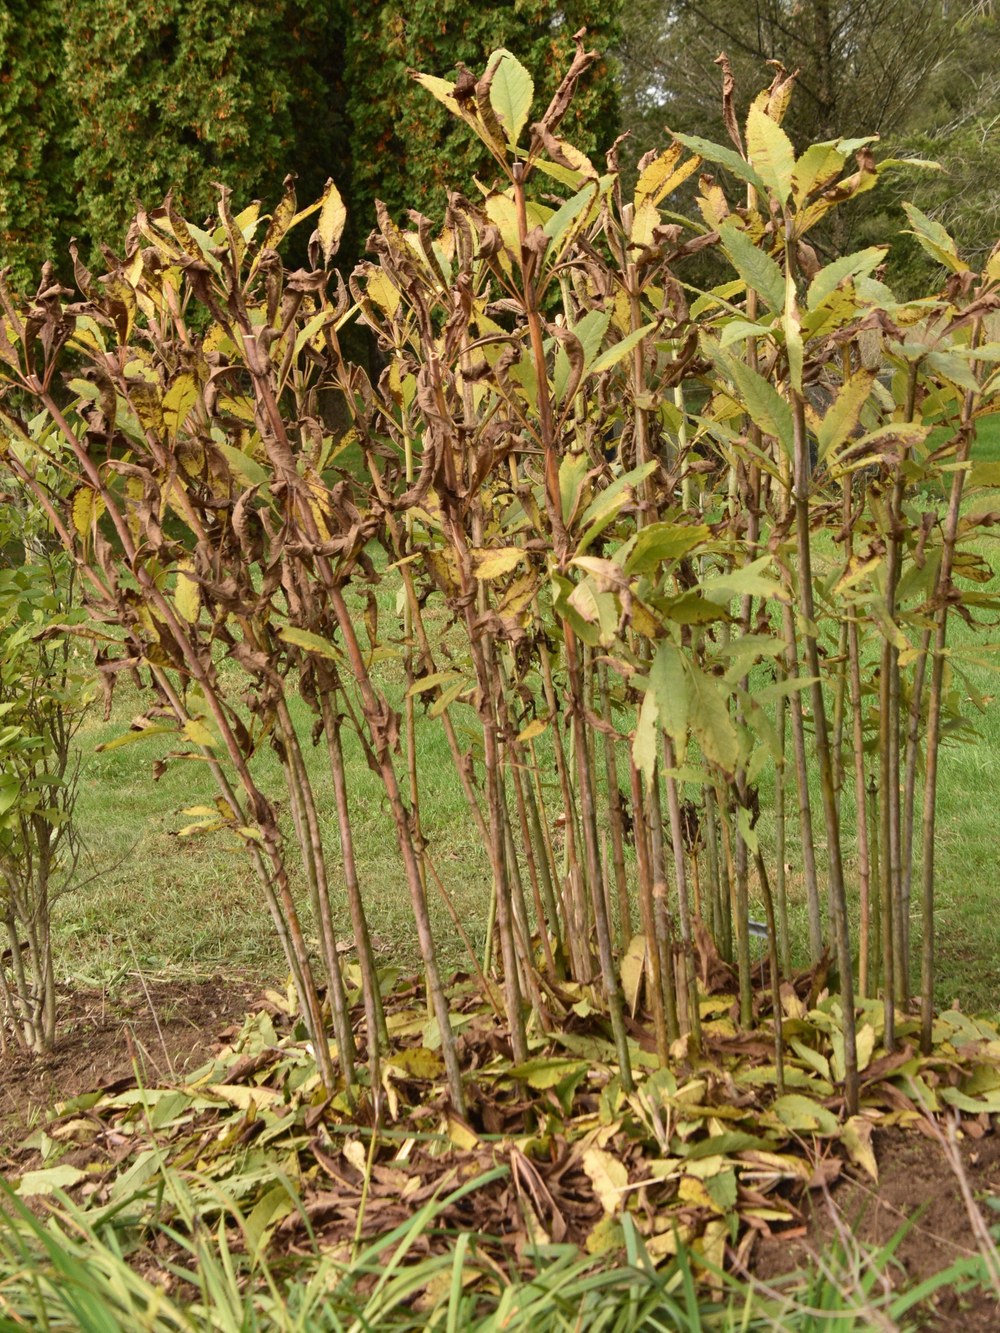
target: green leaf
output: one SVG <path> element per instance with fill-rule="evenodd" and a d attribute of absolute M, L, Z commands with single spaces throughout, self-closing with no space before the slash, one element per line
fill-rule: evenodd
<path fill-rule="evenodd" d="M 888 252 L 889 246 L 874 246 L 839 258 L 824 267 L 813 278 L 806 293 L 806 305 L 808 310 L 812 311 L 837 289 L 846 280 L 868 275 L 877 266 L 882 262 Z"/>
<path fill-rule="evenodd" d="M 652 690 L 648 688 L 643 696 L 632 744 L 632 756 L 637 769 L 642 773 L 647 791 L 651 787 L 656 770 L 659 748 L 658 708 L 655 696 Z"/>
<path fill-rule="evenodd" d="M 716 764 L 728 775 L 734 775 L 740 754 L 739 736 L 729 712 L 729 690 L 716 678 L 708 674 L 692 663 L 687 663 L 690 679 L 690 725 L 706 759 Z"/>
<path fill-rule="evenodd" d="M 837 1118 L 819 1102 L 801 1094 L 788 1094 L 774 1100 L 772 1109 L 780 1121 L 788 1128 L 794 1131 L 816 1133 L 829 1136 L 836 1135 L 840 1129 Z"/>
<path fill-rule="evenodd" d="M 544 233 L 549 239 L 553 246 L 558 246 L 567 238 L 567 234 L 574 223 L 579 222 L 580 229 L 588 223 L 591 209 L 595 206 L 600 193 L 600 183 L 596 181 L 587 181 L 581 189 L 548 217 L 543 226 Z"/>
<path fill-rule="evenodd" d="M 766 186 L 758 172 L 735 151 L 700 137 L 672 132 L 674 139 L 707 161 L 716 163 L 725 167 L 741 179 L 753 185 L 763 195 L 767 195 Z"/>
<path fill-rule="evenodd" d="M 704 579 L 699 588 L 705 598 L 724 605 L 735 597 L 754 596 L 767 600 L 780 599 L 785 595 L 779 582 L 772 578 L 765 577 L 762 572 L 771 565 L 771 557 L 766 555 L 745 565 L 720 575 Z"/>
<path fill-rule="evenodd" d="M 608 329 L 611 317 L 610 310 L 589 310 L 570 331 L 580 343 L 583 353 L 583 375 L 596 358 Z M 557 400 L 562 399 L 570 376 L 570 358 L 561 342 L 556 349 L 553 373 L 553 386 Z"/>
<path fill-rule="evenodd" d="M 754 168 L 769 187 L 782 205 L 787 202 L 792 190 L 795 156 L 791 141 L 777 122 L 755 103 L 750 107 L 746 125 L 746 132 L 748 155 Z"/>
<path fill-rule="evenodd" d="M 324 657 L 341 662 L 343 655 L 335 644 L 319 635 L 306 630 L 291 626 L 285 626 L 279 632 L 278 637 L 285 642 L 300 647 Z"/>
<path fill-rule="evenodd" d="M 659 465 L 655 460 L 651 460 L 639 467 L 631 470 L 618 478 L 603 490 L 599 491 L 581 516 L 580 525 L 584 530 L 584 534 L 576 551 L 575 556 L 583 555 L 591 542 L 615 517 L 641 483 L 656 470 Z"/>
<path fill-rule="evenodd" d="M 570 525 L 582 499 L 589 469 L 589 461 L 586 455 L 582 454 L 567 454 L 560 465 L 559 480 L 563 523 Z"/>
<path fill-rule="evenodd" d="M 261 486 L 266 485 L 269 479 L 268 473 L 254 458 L 244 451 L 234 446 L 218 443 L 215 447 L 221 452 L 238 478 L 246 484 L 253 486 Z"/>
<path fill-rule="evenodd" d="M 512 146 L 516 144 L 527 121 L 534 95 L 534 85 L 530 74 L 509 51 L 501 49 L 491 57 L 491 64 L 499 57 L 489 91 L 490 103 L 497 117 L 507 133 L 508 141 Z"/>
<path fill-rule="evenodd" d="M 954 273 L 969 272 L 969 265 L 960 257 L 954 240 L 943 226 L 930 218 L 912 203 L 904 203 L 903 206 L 912 225 L 912 233 L 924 250 L 950 271 Z"/>
<path fill-rule="evenodd" d="M 719 228 L 722 246 L 741 279 L 764 299 L 772 311 L 782 312 L 785 301 L 785 278 L 775 260 L 755 243 L 735 222 L 728 219 Z"/>
<path fill-rule="evenodd" d="M 647 690 L 652 692 L 656 705 L 657 718 L 660 726 L 682 752 L 686 744 L 691 690 L 689 680 L 685 673 L 683 655 L 668 638 L 659 643 L 650 668 Z"/>
<path fill-rule="evenodd" d="M 631 333 L 600 355 L 589 368 L 588 374 L 598 375 L 617 364 L 643 340 L 656 330 L 658 324 L 654 321 Z"/>
<path fill-rule="evenodd" d="M 5 775 L 0 781 L 0 816 L 11 809 L 21 794 L 21 784 L 19 780 L 11 775 Z"/>
<path fill-rule="evenodd" d="M 793 449 L 793 424 L 790 404 L 778 392 L 771 383 L 745 363 L 723 352 L 716 352 L 716 356 L 725 371 L 734 382 L 739 395 L 738 399 L 753 421 L 765 435 L 776 439 L 790 456 Z"/>
<path fill-rule="evenodd" d="M 659 522 L 648 525 L 639 532 L 625 566 L 627 574 L 652 572 L 663 562 L 680 558 L 710 538 L 712 530 L 706 525 L 694 525 Z"/>
<path fill-rule="evenodd" d="M 514 1065 L 505 1070 L 505 1077 L 526 1083 L 529 1087 L 539 1090 L 555 1087 L 569 1075 L 588 1070 L 588 1064 L 579 1060 L 556 1057 L 540 1057 L 518 1065 Z"/>
<path fill-rule="evenodd" d="M 80 1168 L 65 1163 L 59 1165 L 35 1171 L 26 1172 L 21 1176 L 17 1186 L 18 1193 L 23 1197 L 49 1195 L 61 1190 L 70 1188 L 85 1178 L 86 1172 Z"/>

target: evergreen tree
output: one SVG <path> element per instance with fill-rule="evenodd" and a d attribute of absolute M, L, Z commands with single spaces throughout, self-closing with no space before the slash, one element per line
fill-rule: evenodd
<path fill-rule="evenodd" d="M 69 147 L 70 115 L 62 79 L 64 6 L 60 0 L 7 0 L 0 8 L 0 267 L 9 265 L 14 286 L 28 286 L 44 260 L 64 249 L 76 225 L 76 198 Z"/>
<path fill-rule="evenodd" d="M 586 27 L 586 45 L 606 54 L 618 40 L 621 0 L 608 0 L 600 5 L 583 0 L 560 4 L 545 0 L 474 4 L 461 0 L 352 0 L 347 59 L 348 109 L 353 126 L 354 160 L 352 199 L 361 236 L 375 223 L 374 200 L 379 197 L 398 220 L 411 207 L 430 215 L 442 213 L 448 183 L 482 173 L 486 185 L 493 178 L 489 160 L 478 140 L 411 79 L 411 69 L 451 78 L 461 63 L 480 74 L 491 51 L 506 46 L 533 75 L 536 97 L 534 115 L 541 115 L 573 56 L 575 32 Z M 617 91 L 609 62 L 598 64 L 573 103 L 565 127 L 566 136 L 584 151 L 603 153 L 613 141 L 618 127 Z"/>
<path fill-rule="evenodd" d="M 213 214 L 220 181 L 240 203 L 259 197 L 268 208 L 279 199 L 285 173 L 297 173 L 300 201 L 317 198 L 327 177 L 333 176 L 348 206 L 351 229 L 341 259 L 350 264 L 375 221 L 374 200 L 381 197 L 400 218 L 410 206 L 432 214 L 443 209 L 446 183 L 489 168 L 480 147 L 408 74 L 413 68 L 447 75 L 461 62 L 481 71 L 490 52 L 501 45 L 513 49 L 535 78 L 537 114 L 542 112 L 572 56 L 574 32 L 587 26 L 589 43 L 606 52 L 617 40 L 620 0 L 599 7 L 584 0 L 528 0 L 476 6 L 465 0 L 248 0 L 221 13 L 212 0 L 37 0 L 8 0 L 0 8 L 0 265 L 11 265 L 16 286 L 30 285 L 44 259 L 54 259 L 65 274 L 70 236 L 77 235 L 84 257 L 102 243 L 118 250 L 137 201 L 156 207 L 169 190 L 189 218 Z M 617 129 L 617 89 L 608 64 L 598 66 L 570 111 L 567 133 L 580 146 L 597 152 L 610 145 Z"/>

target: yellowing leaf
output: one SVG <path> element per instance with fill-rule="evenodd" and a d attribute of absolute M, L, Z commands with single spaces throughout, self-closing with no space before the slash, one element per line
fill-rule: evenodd
<path fill-rule="evenodd" d="M 625 1000 L 631 1014 L 635 1015 L 641 990 L 647 954 L 647 943 L 644 935 L 637 935 L 632 938 L 622 959 L 620 968 L 622 988 Z"/>
<path fill-rule="evenodd" d="M 324 260 L 328 264 L 339 248 L 347 217 L 347 211 L 342 198 L 334 182 L 331 178 L 326 184 L 317 229 Z"/>
<path fill-rule="evenodd" d="M 526 743 L 537 738 L 539 736 L 544 733 L 548 726 L 548 720 L 541 718 L 535 718 L 526 725 L 518 734 L 517 738 L 519 742 Z"/>
<path fill-rule="evenodd" d="M 876 1038 L 873 1026 L 869 1023 L 865 1023 L 857 1030 L 856 1037 L 857 1068 L 859 1072 L 863 1072 L 869 1066 L 874 1050 Z"/>
<path fill-rule="evenodd" d="M 592 1229 L 585 1240 L 585 1248 L 588 1254 L 596 1255 L 621 1248 L 623 1244 L 623 1238 L 620 1222 L 606 1214 Z"/>
<path fill-rule="evenodd" d="M 681 1201 L 696 1207 L 706 1208 L 716 1211 L 716 1206 L 703 1181 L 691 1175 L 683 1175 L 680 1181 L 678 1189 L 678 1196 Z"/>
<path fill-rule="evenodd" d="M 654 229 L 661 224 L 660 212 L 651 200 L 645 199 L 637 208 L 634 215 L 630 238 L 633 246 L 644 248 L 653 245 Z"/>
<path fill-rule="evenodd" d="M 519 547 L 503 547 L 472 552 L 476 577 L 485 581 L 499 578 L 513 570 L 523 557 L 524 553 Z"/>
<path fill-rule="evenodd" d="M 105 512 L 106 506 L 104 499 L 96 492 L 87 487 L 81 487 L 73 498 L 72 509 L 73 526 L 81 538 L 89 536 L 93 526 Z"/>
<path fill-rule="evenodd" d="M 758 106 L 754 104 L 750 107 L 746 127 L 748 155 L 757 172 L 774 193 L 781 204 L 785 204 L 791 194 L 795 161 L 794 152 L 791 142 L 779 125 Z"/>
<path fill-rule="evenodd" d="M 350 1138 L 345 1141 L 342 1151 L 344 1156 L 351 1165 L 363 1176 L 367 1174 L 367 1154 L 364 1146 L 358 1139 Z"/>
<path fill-rule="evenodd" d="M 689 177 L 700 165 L 700 156 L 688 157 L 678 169 L 677 164 L 682 155 L 680 144 L 674 144 L 643 169 L 637 183 L 635 195 L 636 213 L 646 200 L 655 205 L 659 203 Z"/>
<path fill-rule="evenodd" d="M 210 748 L 216 747 L 218 742 L 206 725 L 200 719 L 189 719 L 183 724 L 182 733 L 185 739 L 195 744 Z M 215 815 L 214 809 L 211 813 Z"/>
<path fill-rule="evenodd" d="M 72 1187 L 85 1177 L 86 1172 L 79 1168 L 65 1163 L 53 1167 L 24 1173 L 17 1184 L 18 1193 L 24 1197 L 46 1195 Z"/>
<path fill-rule="evenodd" d="M 620 1211 L 622 1204 L 622 1191 L 628 1186 L 628 1173 L 623 1163 L 602 1148 L 590 1147 L 583 1152 L 582 1164 L 607 1215 L 611 1215 Z"/>
<path fill-rule="evenodd" d="M 306 630 L 291 626 L 285 626 L 279 632 L 278 638 L 286 642 L 304 648 L 319 655 L 338 661 L 342 659 L 342 654 L 335 644 L 319 635 Z"/>
<path fill-rule="evenodd" d="M 447 1118 L 447 1134 L 453 1145 L 463 1151 L 471 1152 L 480 1145 L 479 1137 L 465 1122 L 454 1115 L 450 1113 Z"/>
<path fill-rule="evenodd" d="M 878 1168 L 871 1142 L 873 1123 L 864 1116 L 852 1116 L 844 1125 L 841 1134 L 842 1141 L 851 1161 L 860 1166 L 878 1183 Z"/>
<path fill-rule="evenodd" d="M 193 624 L 198 620 L 201 602 L 200 587 L 193 573 L 193 563 L 189 558 L 178 563 L 178 570 L 175 593 L 175 603 L 178 614 L 187 622 Z"/>
<path fill-rule="evenodd" d="M 438 1077 L 443 1073 L 444 1065 L 441 1056 L 436 1052 L 421 1046 L 404 1048 L 394 1054 L 391 1063 L 403 1073 L 419 1079 L 430 1080 Z"/>

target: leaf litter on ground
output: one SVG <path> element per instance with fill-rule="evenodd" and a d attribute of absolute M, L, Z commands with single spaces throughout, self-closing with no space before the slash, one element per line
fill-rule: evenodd
<path fill-rule="evenodd" d="M 1000 1109 L 1000 1024 L 949 1009 L 937 1017 L 931 1055 L 917 1052 L 918 1019 L 897 1015 L 895 1050 L 887 1051 L 882 1002 L 860 1001 L 857 1028 L 863 1095 L 858 1115 L 844 1116 L 842 1014 L 839 999 L 825 990 L 825 967 L 800 974 L 781 987 L 784 1091 L 778 1095 L 772 1019 L 761 983 L 756 1029 L 739 1031 L 736 986 L 718 957 L 701 961 L 701 1049 L 675 1042 L 671 1067 L 658 1068 L 647 1016 L 638 1010 L 629 1037 L 637 1087 L 629 1094 L 619 1081 L 610 1030 L 597 987 L 561 981 L 546 986 L 544 1013 L 534 1015 L 528 1061 L 514 1065 L 506 1029 L 471 977 L 455 977 L 450 997 L 467 1092 L 466 1117 L 457 1117 L 448 1099 L 439 1035 L 420 982 L 387 976 L 386 1008 L 391 1048 L 380 1057 L 378 1086 L 364 1086 L 352 1104 L 344 1088 L 325 1088 L 296 1015 L 295 994 L 269 991 L 212 1059 L 171 1086 L 111 1085 L 55 1105 L 50 1120 L 27 1138 L 13 1161 L 18 1194 L 43 1210 L 48 1196 L 67 1197 L 96 1225 L 127 1208 L 135 1235 L 175 1220 L 163 1170 L 181 1173 L 198 1216 L 211 1223 L 232 1206 L 244 1221 L 232 1243 L 252 1257 L 322 1251 L 344 1258 L 408 1222 L 426 1204 L 451 1198 L 411 1249 L 414 1260 L 445 1251 L 457 1233 L 470 1233 L 505 1274 L 530 1266 L 542 1247 L 570 1245 L 594 1256 L 620 1248 L 626 1215 L 655 1263 L 686 1249 L 709 1278 L 729 1259 L 743 1268 L 758 1237 L 801 1235 L 805 1197 L 851 1172 L 878 1179 L 873 1131 L 926 1128 L 928 1115 L 959 1114 L 964 1133 L 981 1138 Z M 348 969 L 359 1041 L 364 1029 L 358 977 Z"/>

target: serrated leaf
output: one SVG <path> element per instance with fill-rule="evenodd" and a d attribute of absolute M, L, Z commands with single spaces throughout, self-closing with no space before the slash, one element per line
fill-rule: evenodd
<path fill-rule="evenodd" d="M 795 164 L 792 176 L 792 188 L 796 204 L 801 207 L 813 190 L 826 188 L 838 179 L 847 161 L 848 152 L 829 141 L 810 145 Z"/>
<path fill-rule="evenodd" d="M 534 94 L 534 84 L 530 74 L 508 50 L 501 50 L 493 54 L 499 57 L 489 91 L 490 103 L 507 136 L 510 146 L 516 145 L 529 116 Z"/>
<path fill-rule="evenodd" d="M 786 290 L 785 279 L 776 261 L 762 249 L 733 221 L 727 219 L 719 228 L 722 246 L 741 279 L 763 298 L 772 311 L 780 313 L 784 309 Z"/>
<path fill-rule="evenodd" d="M 642 699 L 632 743 L 632 754 L 635 765 L 643 776 L 647 790 L 651 787 L 655 774 L 659 751 L 659 734 L 656 699 L 651 690 L 647 690 Z"/>
<path fill-rule="evenodd" d="M 455 85 L 444 79 L 421 73 L 417 73 L 413 76 L 416 81 L 454 114 L 462 117 L 462 110 L 454 95 Z"/>
<path fill-rule="evenodd" d="M 668 638 L 659 643 L 650 668 L 647 689 L 652 692 L 656 703 L 657 719 L 661 728 L 671 739 L 681 754 L 686 745 L 690 699 L 690 687 L 682 654 Z"/>
<path fill-rule="evenodd" d="M 889 246 L 874 246 L 838 258 L 822 268 L 812 279 L 806 294 L 806 308 L 811 311 L 825 300 L 845 281 L 868 275 L 882 262 L 888 252 Z"/>
<path fill-rule="evenodd" d="M 267 471 L 250 455 L 237 447 L 226 444 L 217 443 L 215 446 L 226 459 L 232 471 L 240 481 L 251 486 L 265 486 L 269 479 Z"/>
<path fill-rule="evenodd" d="M 953 273 L 964 273 L 969 271 L 969 265 L 959 256 L 954 239 L 943 226 L 930 218 L 912 203 L 904 202 L 903 207 L 911 223 L 912 234 L 925 251 Z"/>
<path fill-rule="evenodd" d="M 707 161 L 716 163 L 725 167 L 741 179 L 753 185 L 762 195 L 766 193 L 766 186 L 757 171 L 737 153 L 733 150 L 700 137 L 673 132 L 673 138 Z"/>
<path fill-rule="evenodd" d="M 853 376 L 840 388 L 834 401 L 827 410 L 816 432 L 819 461 L 823 461 L 831 449 L 839 448 L 853 433 L 857 427 L 862 409 L 870 396 L 875 377 L 874 372 L 861 371 Z"/>
<path fill-rule="evenodd" d="M 765 435 L 776 439 L 790 456 L 793 446 L 793 429 L 791 408 L 787 400 L 782 397 L 771 383 L 745 363 L 725 353 L 717 352 L 716 358 L 726 373 L 734 382 L 738 395 L 738 400 L 748 413 L 753 421 Z"/>
<path fill-rule="evenodd" d="M 740 754 L 739 737 L 729 712 L 729 692 L 716 677 L 710 676 L 692 663 L 687 663 L 690 682 L 690 725 L 707 761 L 717 764 L 727 775 L 734 775 Z"/>
<path fill-rule="evenodd" d="M 657 324 L 652 322 L 631 333 L 600 355 L 588 369 L 589 375 L 597 375 L 602 373 L 617 364 L 645 338 L 655 331 Z"/>
<path fill-rule="evenodd" d="M 647 525 L 639 533 L 625 566 L 626 573 L 649 573 L 666 561 L 680 558 L 710 538 L 712 532 L 707 525 L 693 525 L 658 522 Z"/>
<path fill-rule="evenodd" d="M 839 1125 L 836 1117 L 816 1100 L 801 1094 L 787 1094 L 776 1099 L 772 1106 L 774 1113 L 787 1128 L 799 1132 L 816 1133 L 829 1136 L 835 1135 L 838 1131 Z"/>
<path fill-rule="evenodd" d="M 588 1069 L 588 1064 L 579 1060 L 554 1057 L 540 1057 L 512 1067 L 505 1071 L 506 1076 L 520 1081 L 537 1090 L 543 1090 L 555 1087 L 569 1076 Z"/>
<path fill-rule="evenodd" d="M 643 169 L 636 184 L 635 201 L 636 212 L 647 201 L 657 206 L 661 201 L 694 173 L 700 164 L 700 158 L 696 156 L 688 158 L 678 168 L 677 164 L 682 155 L 681 144 L 674 144 Z"/>
<path fill-rule="evenodd" d="M 795 157 L 792 143 L 780 126 L 759 105 L 753 104 L 749 110 L 746 126 L 746 133 L 748 156 L 755 169 L 783 206 L 787 202 L 792 190 Z"/>

